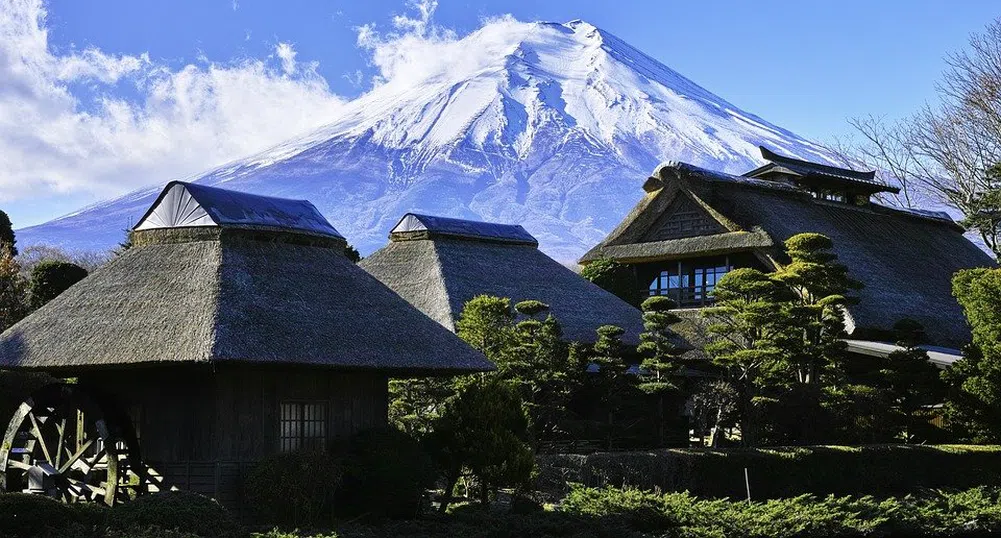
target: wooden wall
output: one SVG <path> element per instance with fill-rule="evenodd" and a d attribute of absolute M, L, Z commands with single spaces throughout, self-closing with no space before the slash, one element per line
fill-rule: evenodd
<path fill-rule="evenodd" d="M 323 401 L 327 403 L 326 431 L 329 447 L 361 430 L 387 424 L 388 377 L 381 373 L 266 366 L 229 365 L 194 367 L 181 365 L 102 373 L 80 380 L 114 394 L 130 413 L 137 429 L 144 461 L 169 486 L 209 495 L 230 506 L 238 507 L 242 491 L 242 477 L 257 461 L 279 451 L 279 410 L 282 401 Z"/>

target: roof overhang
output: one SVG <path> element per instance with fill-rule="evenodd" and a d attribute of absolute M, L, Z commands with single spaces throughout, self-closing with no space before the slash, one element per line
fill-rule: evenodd
<path fill-rule="evenodd" d="M 905 350 L 901 346 L 885 342 L 861 340 L 846 339 L 846 350 L 851 353 L 881 358 L 886 358 L 893 352 Z M 936 346 L 922 345 L 918 347 L 926 352 L 930 362 L 941 368 L 949 367 L 964 356 L 960 350 Z"/>

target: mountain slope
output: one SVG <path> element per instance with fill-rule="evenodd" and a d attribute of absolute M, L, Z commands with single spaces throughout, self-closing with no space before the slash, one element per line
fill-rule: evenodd
<path fill-rule="evenodd" d="M 678 160 L 731 172 L 743 172 L 760 164 L 758 144 L 801 158 L 829 160 L 821 147 L 735 107 L 610 34 L 580 20 L 564 24 L 497 21 L 460 40 L 462 57 L 420 74 L 417 83 L 386 82 L 350 103 L 340 120 L 306 136 L 189 179 L 223 187 L 270 195 L 310 199 L 364 255 L 381 246 L 394 222 L 407 211 L 522 224 L 539 239 L 543 249 L 561 261 L 571 261 L 602 238 L 641 196 L 640 184 L 659 161 Z M 151 178 L 157 185 L 18 232 L 21 244 L 48 243 L 79 249 L 105 249 L 122 240 L 122 230 L 135 222 L 168 178 Z"/>

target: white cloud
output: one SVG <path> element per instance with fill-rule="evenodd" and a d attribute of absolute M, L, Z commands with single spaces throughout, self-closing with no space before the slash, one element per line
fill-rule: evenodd
<path fill-rule="evenodd" d="M 287 74 L 293 74 L 296 69 L 296 62 L 295 58 L 297 53 L 290 43 L 280 42 L 275 46 L 275 54 L 280 59 L 283 71 Z"/>
<path fill-rule="evenodd" d="M 287 43 L 277 44 L 274 58 L 221 64 L 202 59 L 196 64 L 173 68 L 150 59 L 149 55 L 112 55 L 91 47 L 81 52 L 56 53 L 49 47 L 45 11 L 40 0 L 0 0 L 0 202 L 79 196 L 111 196 L 140 186 L 185 176 L 268 147 L 334 120 L 344 101 L 332 93 L 314 63 L 295 62 L 296 51 Z M 81 102 L 71 91 L 71 85 L 84 84 L 95 101 Z M 121 84 L 134 86 L 131 98 L 122 98 Z"/>

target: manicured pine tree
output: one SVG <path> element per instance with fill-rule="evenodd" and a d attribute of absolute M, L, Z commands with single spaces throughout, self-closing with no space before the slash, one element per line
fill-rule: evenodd
<path fill-rule="evenodd" d="M 482 352 L 489 359 L 497 363 L 499 370 L 503 368 L 503 356 L 505 352 L 512 344 L 515 336 L 514 331 L 514 316 L 509 299 L 485 295 L 479 295 L 468 301 L 464 306 L 456 325 L 456 332 L 459 337 L 474 348 Z"/>
<path fill-rule="evenodd" d="M 702 311 L 707 322 L 706 331 L 711 341 L 704 347 L 714 363 L 725 370 L 739 397 L 737 406 L 742 442 L 746 445 L 754 445 L 754 430 L 752 401 L 762 386 L 784 383 L 788 375 L 788 355 L 776 344 L 788 330 L 786 305 L 790 299 L 790 290 L 777 280 L 755 269 L 741 268 L 728 272 L 714 287 L 715 305 Z"/>
<path fill-rule="evenodd" d="M 862 288 L 862 284 L 849 276 L 847 267 L 838 262 L 836 254 L 832 252 L 833 241 L 825 235 L 814 233 L 803 233 L 792 236 L 784 243 L 791 262 L 775 272 L 774 278 L 789 287 L 795 294 L 788 303 L 787 319 L 788 331 L 780 337 L 779 345 L 789 352 L 791 362 L 795 369 L 797 382 L 805 384 L 815 384 L 819 382 L 821 373 L 836 371 L 843 358 L 845 328 L 844 321 L 844 306 L 856 302 L 849 292 Z"/>
<path fill-rule="evenodd" d="M 598 369 L 591 378 L 601 397 L 606 420 L 605 424 L 606 448 L 612 449 L 624 426 L 622 422 L 624 413 L 620 412 L 635 387 L 636 378 L 628 373 L 628 366 L 625 361 L 625 347 L 621 339 L 624 331 L 620 326 L 604 325 L 597 329 L 598 338 L 593 347 L 591 362 Z"/>
<path fill-rule="evenodd" d="M 657 403 L 658 417 L 657 422 L 658 446 L 664 446 L 665 436 L 665 419 L 664 400 L 668 394 L 678 389 L 672 377 L 676 375 L 681 366 L 679 360 L 682 351 L 673 343 L 677 335 L 669 328 L 680 321 L 679 317 L 671 311 L 675 306 L 674 300 L 661 296 L 655 296 L 645 300 L 642 304 L 644 328 L 637 351 L 644 357 L 640 365 L 640 381 L 637 388 L 643 392 L 654 397 Z"/>

